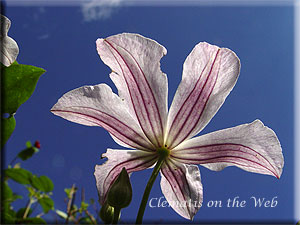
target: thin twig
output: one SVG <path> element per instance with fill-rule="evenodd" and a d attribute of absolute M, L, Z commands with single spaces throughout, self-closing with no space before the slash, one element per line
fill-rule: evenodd
<path fill-rule="evenodd" d="M 93 224 L 97 224 L 97 222 L 95 218 L 94 219 L 93 215 L 88 212 L 88 210 L 85 210 L 85 212 L 89 217 L 93 223 Z"/>
<path fill-rule="evenodd" d="M 17 156 L 9 163 L 9 167 L 10 165 L 12 168 L 12 164 L 18 159 L 18 156 Z"/>
<path fill-rule="evenodd" d="M 76 189 L 75 184 L 73 184 L 70 192 L 70 196 L 67 206 L 67 215 L 66 222 L 64 223 L 68 224 L 69 220 L 70 216 L 71 218 L 72 212 L 71 214 L 73 206 L 75 199 Z"/>
<path fill-rule="evenodd" d="M 78 224 L 79 224 L 79 222 L 81 218 L 80 215 L 77 219 L 76 216 L 73 216 L 77 214 L 78 211 L 79 213 L 79 209 L 73 209 L 71 212 L 71 216 L 70 217 L 73 222 L 73 223 Z"/>

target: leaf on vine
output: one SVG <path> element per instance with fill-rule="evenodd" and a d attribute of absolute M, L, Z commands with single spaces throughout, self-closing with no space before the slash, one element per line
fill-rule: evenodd
<path fill-rule="evenodd" d="M 54 209 L 54 203 L 52 199 L 47 196 L 43 196 L 45 197 L 38 199 L 38 203 L 42 206 L 43 210 L 44 213 L 48 213 L 51 209 Z"/>
<path fill-rule="evenodd" d="M 19 219 L 16 221 L 16 223 L 21 224 L 46 224 L 46 221 L 44 219 L 36 217 L 32 217 L 34 218 Z"/>
<path fill-rule="evenodd" d="M 1 149 L 2 149 L 7 141 L 10 137 L 14 130 L 16 125 L 16 123 L 15 119 L 13 115 L 12 115 L 8 118 L 1 118 Z"/>
<path fill-rule="evenodd" d="M 28 141 L 27 143 L 26 141 L 26 146 L 27 148 L 18 153 L 18 157 L 24 161 L 32 157 L 33 155 L 34 154 L 40 151 L 39 150 L 39 149 L 33 146 L 32 145 L 30 141 Z"/>
<path fill-rule="evenodd" d="M 12 114 L 16 112 L 20 105 L 27 101 L 34 91 L 39 78 L 45 71 L 44 69 L 35 66 L 19 64 L 15 62 L 11 66 L 7 67 L 1 66 L 2 72 L 2 109 L 2 113 L 7 113 Z"/>
<path fill-rule="evenodd" d="M 1 122 L 1 150 L 13 132 L 15 128 L 16 122 L 14 116 L 15 113 L 20 106 L 22 104 L 27 101 L 34 91 L 39 78 L 45 71 L 44 69 L 37 67 L 29 65 L 18 64 L 17 62 L 13 62 L 8 68 L 0 64 L 1 70 L 2 79 L 1 86 Z M 7 114 L 9 116 L 3 116 Z"/>
<path fill-rule="evenodd" d="M 83 201 L 81 203 L 81 207 L 79 207 L 83 210 L 82 211 L 88 210 L 87 209 L 89 205 L 89 204 Z"/>
<path fill-rule="evenodd" d="M 2 218 L 0 219 L 2 219 L 4 224 L 15 224 L 15 221 L 16 219 L 14 214 L 16 213 L 12 210 L 8 211 L 6 209 L 2 215 L 1 214 Z"/>
<path fill-rule="evenodd" d="M 82 224 L 93 224 L 92 220 L 87 216 L 85 217 L 80 218 L 79 223 Z"/>
<path fill-rule="evenodd" d="M 52 181 L 49 177 L 43 175 L 43 176 L 38 177 L 34 175 L 34 176 L 31 177 L 31 185 L 36 189 L 45 192 L 49 192 L 53 190 L 54 186 L 53 182 Z"/>
<path fill-rule="evenodd" d="M 4 171 L 5 176 L 12 179 L 13 180 L 21 184 L 30 184 L 31 182 L 32 173 L 29 171 L 22 168 L 9 168 Z"/>
<path fill-rule="evenodd" d="M 3 192 L 2 193 L 3 199 L 4 201 L 8 199 L 11 199 L 13 196 L 13 192 L 9 186 L 7 182 L 3 182 L 2 188 Z"/>

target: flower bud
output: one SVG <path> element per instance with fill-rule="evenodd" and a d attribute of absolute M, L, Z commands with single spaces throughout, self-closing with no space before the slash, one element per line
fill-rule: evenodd
<path fill-rule="evenodd" d="M 100 211 L 99 215 L 102 220 L 105 224 L 111 224 L 113 220 L 114 214 L 114 208 L 105 202 Z"/>
<path fill-rule="evenodd" d="M 108 194 L 107 201 L 109 205 L 119 209 L 127 207 L 130 203 L 132 199 L 132 189 L 129 177 L 127 172 L 125 168 L 123 168 L 121 172 L 116 179 L 110 188 Z"/>

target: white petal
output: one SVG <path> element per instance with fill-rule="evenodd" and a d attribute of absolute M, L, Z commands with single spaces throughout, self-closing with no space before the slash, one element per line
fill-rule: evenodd
<path fill-rule="evenodd" d="M 145 134 L 154 145 L 158 147 L 163 145 L 164 130 L 167 116 L 167 76 L 160 71 L 160 60 L 166 53 L 166 49 L 155 41 L 136 34 L 123 33 L 118 35 L 111 36 L 105 39 L 98 39 L 96 43 L 98 52 L 103 62 L 109 66 L 113 71 L 110 76 L 118 89 L 120 97 L 124 99 L 130 107 L 130 113 L 137 118 Z"/>
<path fill-rule="evenodd" d="M 175 162 L 177 161 L 169 160 L 165 162 L 165 163 L 161 171 L 162 178 L 161 179 L 161 185 L 162 191 L 166 199 L 171 206 L 178 214 L 187 219 L 192 220 L 194 216 L 197 212 L 201 206 L 203 201 L 203 190 L 201 181 L 200 172 L 198 167 L 194 165 L 188 165 Z"/>
<path fill-rule="evenodd" d="M 240 67 L 239 60 L 235 53 L 228 49 L 219 47 L 203 42 L 196 45 L 185 61 L 183 68 L 182 80 L 177 90 L 169 112 L 167 131 L 168 131 L 167 144 L 169 148 L 173 148 L 177 145 L 200 132 L 217 112 L 236 83 L 238 76 Z"/>
<path fill-rule="evenodd" d="M 6 66 L 8 67 L 9 66 L 15 61 L 19 53 L 19 49 L 17 43 L 11 38 L 7 36 L 5 37 L 0 38 L 1 46 L 1 63 Z"/>
<path fill-rule="evenodd" d="M 96 179 L 97 189 L 98 189 L 100 204 L 101 202 L 102 206 L 106 199 L 106 195 L 111 185 L 114 181 L 121 171 L 124 166 L 128 173 L 129 174 L 136 171 L 144 170 L 148 168 L 153 165 L 156 161 L 156 155 L 142 151 L 136 150 L 122 150 L 108 149 L 106 153 L 101 156 L 108 159 L 104 164 L 100 165 L 96 165 L 94 174 Z"/>
<path fill-rule="evenodd" d="M 122 143 L 124 143 L 132 148 L 136 148 L 150 151 L 154 148 L 147 139 L 139 126 L 129 113 L 128 111 L 128 107 L 117 95 L 113 93 L 110 87 L 105 84 L 100 84 L 93 86 L 84 86 L 71 91 L 63 95 L 53 107 L 51 110 L 52 113 L 70 121 L 89 126 L 100 126 L 106 129 L 112 135 Z"/>
<path fill-rule="evenodd" d="M 1 17 L 0 16 L 1 20 L 1 22 L 0 26 L 1 24 L 0 30 L 1 28 L 0 37 L 5 36 L 7 36 L 9 30 L 11 25 L 11 21 L 5 16 L 4 15 L 0 15 Z"/>
<path fill-rule="evenodd" d="M 218 131 L 188 140 L 183 143 L 171 151 L 172 158 L 183 163 L 194 164 L 200 164 L 212 170 L 218 171 L 228 166 L 236 166 L 247 171 L 258 173 L 271 175 L 279 178 L 281 175 L 284 163 L 282 151 L 279 141 L 274 131 L 267 127 L 259 120 L 256 120 L 249 124 L 244 124 L 239 126 Z"/>
<path fill-rule="evenodd" d="M 1 28 L 0 41 L 1 47 L 0 45 L 1 51 L 1 58 L 0 56 L 1 62 L 2 64 L 8 67 L 9 66 L 15 61 L 19 53 L 19 49 L 17 43 L 11 38 L 7 36 L 7 34 L 11 24 L 10 20 L 6 17 L 2 15 L 1 16 Z M 3 31 L 2 29 L 3 27 Z"/>

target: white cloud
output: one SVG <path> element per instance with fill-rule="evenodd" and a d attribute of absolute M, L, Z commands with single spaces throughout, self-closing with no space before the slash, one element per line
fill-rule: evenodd
<path fill-rule="evenodd" d="M 84 21 L 88 21 L 99 20 L 107 19 L 116 11 L 118 7 L 120 7 L 122 0 L 91 0 L 91 1 L 83 3 L 82 6 L 82 12 L 84 17 Z"/>

